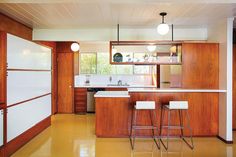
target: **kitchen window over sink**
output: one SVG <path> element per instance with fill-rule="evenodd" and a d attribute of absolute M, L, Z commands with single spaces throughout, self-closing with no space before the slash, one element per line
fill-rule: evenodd
<path fill-rule="evenodd" d="M 154 65 L 111 65 L 109 62 L 109 53 L 101 52 L 80 52 L 79 57 L 79 73 L 82 74 L 88 74 L 107 75 L 148 75 L 152 74 L 156 72 L 156 66 Z"/>

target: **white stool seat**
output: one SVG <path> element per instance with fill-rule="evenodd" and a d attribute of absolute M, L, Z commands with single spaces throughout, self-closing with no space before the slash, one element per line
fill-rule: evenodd
<path fill-rule="evenodd" d="M 168 106 L 167 104 L 166 106 L 167 108 L 172 110 L 173 109 L 188 109 L 188 101 L 170 101 Z"/>
<path fill-rule="evenodd" d="M 139 110 L 144 109 L 148 109 L 146 110 L 151 109 L 155 109 L 155 101 L 136 101 L 135 109 L 138 109 L 136 110 L 141 109 Z"/>

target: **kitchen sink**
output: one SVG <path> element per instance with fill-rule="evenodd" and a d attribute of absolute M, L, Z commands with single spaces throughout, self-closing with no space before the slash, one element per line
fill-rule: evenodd
<path fill-rule="evenodd" d="M 129 86 L 129 84 L 107 84 L 107 86 Z"/>

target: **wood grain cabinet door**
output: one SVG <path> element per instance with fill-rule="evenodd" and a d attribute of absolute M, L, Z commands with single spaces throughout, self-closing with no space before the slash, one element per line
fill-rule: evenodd
<path fill-rule="evenodd" d="M 73 90 L 74 82 L 73 84 L 74 79 L 73 64 L 73 53 L 58 53 L 58 112 L 61 113 L 73 113 L 74 111 Z"/>

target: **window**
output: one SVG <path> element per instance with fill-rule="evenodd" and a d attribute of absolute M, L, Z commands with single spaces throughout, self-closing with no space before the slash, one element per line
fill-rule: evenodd
<path fill-rule="evenodd" d="M 111 65 L 109 61 L 109 53 L 102 52 L 96 53 L 86 53 L 82 52 L 81 54 L 80 52 L 80 60 L 79 64 L 80 74 L 91 74 L 108 75 L 112 74 L 123 75 L 131 75 L 135 74 L 139 75 L 152 74 L 154 70 L 155 73 L 155 65 Z"/>
<path fill-rule="evenodd" d="M 97 62 L 96 53 L 80 53 L 80 59 L 79 66 L 80 64 L 79 70 L 80 68 L 80 74 L 96 74 L 97 72 Z"/>
<path fill-rule="evenodd" d="M 134 74 L 152 74 L 153 72 L 156 73 L 156 66 L 154 65 L 134 65 Z"/>
<path fill-rule="evenodd" d="M 112 66 L 109 62 L 109 54 L 107 53 L 97 53 L 97 74 L 98 74 L 102 75 L 111 74 L 112 68 Z"/>

